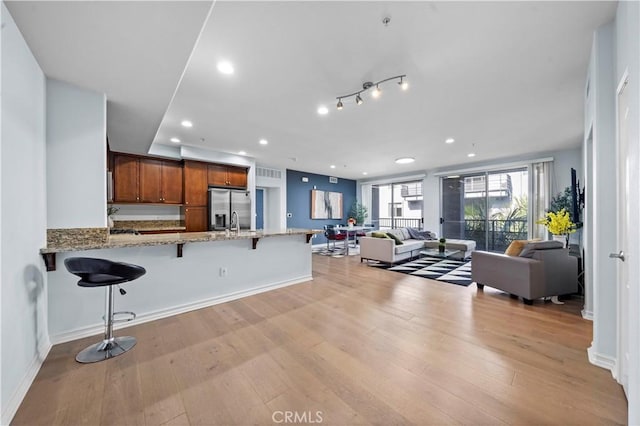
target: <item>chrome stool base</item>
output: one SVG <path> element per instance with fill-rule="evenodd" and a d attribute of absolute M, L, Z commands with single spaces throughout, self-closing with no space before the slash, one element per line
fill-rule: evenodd
<path fill-rule="evenodd" d="M 99 343 L 91 345 L 77 354 L 76 361 L 80 363 L 92 363 L 101 361 L 121 355 L 134 347 L 137 342 L 135 338 L 130 336 L 124 336 L 120 337 L 116 337 L 109 340 L 104 340 Z"/>

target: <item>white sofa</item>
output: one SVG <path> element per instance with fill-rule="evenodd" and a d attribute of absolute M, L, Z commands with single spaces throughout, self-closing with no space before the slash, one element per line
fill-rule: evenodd
<path fill-rule="evenodd" d="M 392 234 L 402 241 L 403 245 L 397 245 L 393 239 L 379 238 L 372 237 L 370 232 L 365 237 L 360 237 L 360 250 L 361 262 L 364 260 L 375 260 L 392 264 L 404 260 L 418 256 L 421 250 L 428 248 L 437 248 L 439 243 L 438 240 L 425 240 L 413 239 L 406 228 L 400 228 L 396 229 L 389 229 L 378 231 Z M 475 241 L 469 240 L 463 240 L 447 239 L 446 248 L 452 250 L 460 250 L 460 255 L 453 257 L 464 258 L 469 257 L 476 246 Z"/>

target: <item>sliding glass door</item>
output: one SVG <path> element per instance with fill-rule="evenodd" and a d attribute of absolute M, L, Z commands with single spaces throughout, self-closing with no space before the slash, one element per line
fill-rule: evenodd
<path fill-rule="evenodd" d="M 514 239 L 527 239 L 528 229 L 528 171 L 526 167 L 515 169 L 478 173 L 461 176 L 450 176 L 442 178 L 441 233 L 445 238 L 474 240 L 478 250 L 503 252 Z"/>
<path fill-rule="evenodd" d="M 416 181 L 388 184 L 372 185 L 372 206 L 371 217 L 373 222 L 380 228 L 389 228 L 410 227 L 421 228 L 423 220 L 423 204 L 422 181 Z"/>

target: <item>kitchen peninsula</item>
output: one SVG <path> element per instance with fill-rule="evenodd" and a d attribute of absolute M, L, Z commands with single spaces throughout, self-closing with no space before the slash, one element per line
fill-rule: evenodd
<path fill-rule="evenodd" d="M 273 289 L 312 280 L 310 239 L 320 230 L 296 229 L 230 232 L 194 232 L 148 235 L 108 235 L 106 229 L 95 228 L 84 230 L 50 230 L 47 247 L 40 250 L 48 266 L 48 322 L 51 341 L 55 344 L 101 333 L 103 326 L 100 317 L 104 307 L 104 290 L 78 287 L 75 278 L 63 266 L 64 259 L 71 257 L 95 257 L 136 264 L 144 267 L 148 274 L 125 286 L 128 295 L 116 297 L 116 310 L 137 312 L 137 319 L 126 324 L 133 325 L 177 314 Z"/>

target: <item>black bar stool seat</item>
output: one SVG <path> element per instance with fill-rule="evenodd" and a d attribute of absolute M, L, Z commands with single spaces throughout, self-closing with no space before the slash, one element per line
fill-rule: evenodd
<path fill-rule="evenodd" d="M 119 284 L 135 280 L 145 274 L 146 270 L 141 266 L 103 259 L 80 257 L 65 258 L 64 264 L 69 272 L 81 278 L 77 284 L 82 287 L 97 287 L 108 286 L 107 306 L 105 318 L 105 332 L 103 341 L 86 348 L 75 357 L 77 361 L 83 363 L 89 363 L 101 361 L 117 356 L 131 349 L 136 343 L 136 339 L 130 336 L 114 337 L 113 332 L 114 316 L 118 314 L 127 314 L 131 316 L 126 322 L 135 318 L 135 312 L 114 312 L 113 286 Z M 127 293 L 121 290 L 122 295 Z"/>

